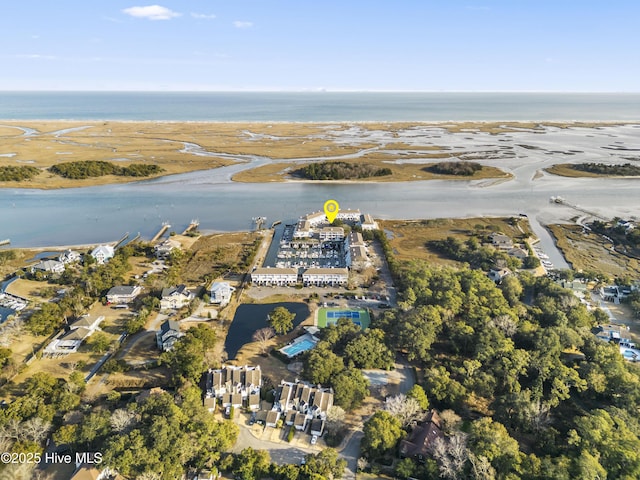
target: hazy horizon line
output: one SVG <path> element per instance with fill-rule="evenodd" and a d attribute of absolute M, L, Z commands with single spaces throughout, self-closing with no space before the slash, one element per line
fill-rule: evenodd
<path fill-rule="evenodd" d="M 156 89 L 58 89 L 4 89 L 0 88 L 0 92 L 5 93 L 74 93 L 78 92 L 93 93 L 316 93 L 320 94 L 325 93 L 445 93 L 493 93 L 508 94 L 512 93 L 569 94 L 640 94 L 640 90 L 635 91 L 617 90 L 414 90 L 370 89 Z"/>

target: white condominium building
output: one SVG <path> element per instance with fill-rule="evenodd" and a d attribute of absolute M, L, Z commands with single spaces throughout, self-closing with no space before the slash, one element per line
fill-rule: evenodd
<path fill-rule="evenodd" d="M 359 209 L 340 209 L 336 218 L 345 221 L 350 221 L 359 222 L 361 217 L 361 213 Z"/>
<path fill-rule="evenodd" d="M 302 273 L 303 283 L 306 285 L 343 285 L 347 283 L 348 279 L 348 268 L 310 268 Z"/>
<path fill-rule="evenodd" d="M 343 239 L 345 235 L 344 234 L 344 229 L 341 227 L 323 227 L 319 232 L 319 239 L 322 241 L 339 241 Z"/>
<path fill-rule="evenodd" d="M 253 284 L 260 285 L 295 285 L 298 281 L 298 268 L 258 268 L 251 273 L 251 280 Z"/>

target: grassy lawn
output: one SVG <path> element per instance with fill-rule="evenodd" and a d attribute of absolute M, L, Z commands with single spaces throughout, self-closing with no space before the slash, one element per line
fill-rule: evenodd
<path fill-rule="evenodd" d="M 399 220 L 386 220 L 378 221 L 382 229 L 388 232 L 394 237 L 389 240 L 397 259 L 401 260 L 424 259 L 434 264 L 445 265 L 457 265 L 455 261 L 441 257 L 439 253 L 429 250 L 426 245 L 430 240 L 441 240 L 451 236 L 463 241 L 467 240 L 472 234 L 486 235 L 493 232 L 500 232 L 511 237 L 515 241 L 524 235 L 528 236 L 532 235 L 527 219 L 523 217 L 515 217 L 515 223 L 509 218 L 501 218 L 482 217 L 478 218 L 458 219 L 440 219 L 411 221 Z"/>
<path fill-rule="evenodd" d="M 362 329 L 364 330 L 369 327 L 371 321 L 369 313 L 364 309 L 352 309 L 330 308 L 318 308 L 318 328 L 326 328 L 328 324 L 336 323 L 340 316 L 336 316 L 336 312 L 343 312 L 347 314 L 354 312 L 358 313 L 357 317 L 351 317 L 354 323 L 359 322 Z"/>
<path fill-rule="evenodd" d="M 602 236 L 591 232 L 583 233 L 582 226 L 574 225 L 557 224 L 547 226 L 556 239 L 557 246 L 561 249 L 564 256 L 572 265 L 574 270 L 593 270 L 604 273 L 610 277 L 626 275 L 636 276 L 640 275 L 640 266 L 639 261 L 616 252 L 611 249 L 611 243 L 604 240 Z"/>

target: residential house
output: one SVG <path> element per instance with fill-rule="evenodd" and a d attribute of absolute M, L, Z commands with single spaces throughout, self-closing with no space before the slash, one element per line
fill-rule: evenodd
<path fill-rule="evenodd" d="M 274 428 L 276 427 L 281 415 L 281 412 L 275 410 L 271 410 L 267 412 L 267 413 L 265 421 L 265 426 Z"/>
<path fill-rule="evenodd" d="M 227 282 L 213 282 L 209 288 L 210 304 L 218 304 L 221 306 L 225 306 L 230 302 L 232 294 L 236 289 Z"/>
<path fill-rule="evenodd" d="M 317 435 L 319 438 L 324 433 L 325 425 L 325 420 L 319 419 L 314 419 L 311 423 L 310 434 L 313 435 Z"/>
<path fill-rule="evenodd" d="M 314 285 L 318 286 L 331 285 L 343 285 L 347 283 L 348 279 L 348 272 L 347 268 L 309 268 L 302 273 L 303 285 Z"/>
<path fill-rule="evenodd" d="M 43 260 L 32 266 L 31 270 L 33 274 L 37 271 L 48 273 L 60 273 L 64 272 L 65 268 L 64 264 L 62 262 L 54 260 Z"/>
<path fill-rule="evenodd" d="M 81 466 L 77 467 L 73 474 L 70 478 L 70 480 L 102 480 L 107 478 L 106 472 L 101 472 L 91 464 L 82 464 Z"/>
<path fill-rule="evenodd" d="M 441 422 L 437 412 L 431 410 L 428 414 L 424 422 L 415 426 L 407 439 L 400 441 L 399 452 L 401 458 L 412 458 L 424 462 L 429 455 L 432 447 L 436 439 L 444 437 L 442 430 Z"/>
<path fill-rule="evenodd" d="M 102 316 L 92 320 L 89 316 L 84 316 L 72 324 L 63 332 L 54 338 L 47 346 L 44 351 L 44 354 L 53 356 L 62 354 L 75 353 L 86 338 L 92 335 L 97 330 L 99 330 L 99 325 L 106 317 Z"/>
<path fill-rule="evenodd" d="M 222 407 L 234 406 L 235 407 L 245 407 L 254 411 L 259 410 L 260 404 L 260 390 L 262 382 L 261 370 L 259 366 L 239 366 L 223 365 L 221 369 L 212 369 L 208 371 L 206 381 L 205 403 L 208 398 L 216 398 Z"/>
<path fill-rule="evenodd" d="M 128 304 L 133 302 L 137 296 L 141 293 L 142 289 L 140 286 L 113 286 L 108 292 L 106 297 L 108 303 L 113 304 Z"/>
<path fill-rule="evenodd" d="M 260 285 L 277 285 L 281 286 L 294 285 L 298 283 L 298 268 L 271 268 L 267 267 L 265 268 L 256 268 L 251 274 L 251 280 L 253 284 Z"/>
<path fill-rule="evenodd" d="M 161 293 L 161 297 L 160 308 L 164 310 L 169 309 L 178 309 L 188 305 L 195 297 L 195 294 L 187 288 L 184 284 L 182 284 L 168 288 L 164 288 Z"/>
<path fill-rule="evenodd" d="M 276 399 L 271 410 L 279 412 L 286 416 L 286 421 L 288 425 L 292 425 L 296 430 L 305 431 L 307 426 L 315 420 L 325 420 L 327 412 L 333 405 L 333 391 L 329 388 L 323 388 L 319 385 L 315 386 L 307 383 L 298 381 L 294 382 L 287 382 L 283 380 L 276 393 Z"/>
<path fill-rule="evenodd" d="M 58 260 L 64 264 L 74 263 L 79 261 L 81 257 L 79 253 L 79 252 L 72 250 L 65 250 L 64 252 L 59 255 Z"/>
<path fill-rule="evenodd" d="M 488 277 L 493 281 L 497 283 L 500 283 L 507 275 L 512 274 L 510 270 L 506 268 L 501 268 L 503 269 L 491 269 L 488 274 Z"/>
<path fill-rule="evenodd" d="M 92 251 L 90 255 L 95 259 L 98 264 L 102 264 L 106 263 L 110 259 L 114 257 L 115 251 L 113 247 L 109 245 L 99 245 Z"/>
<path fill-rule="evenodd" d="M 523 249 L 518 247 L 515 247 L 507 251 L 508 256 L 509 255 L 520 260 L 524 260 L 528 257 L 528 253 L 527 251 Z"/>
<path fill-rule="evenodd" d="M 156 258 L 161 259 L 165 259 L 169 257 L 172 251 L 176 250 L 181 248 L 181 243 L 175 240 L 171 239 L 167 239 L 161 243 L 154 246 L 154 251 Z"/>
<path fill-rule="evenodd" d="M 160 330 L 156 334 L 157 345 L 160 350 L 165 351 L 170 351 L 173 347 L 176 341 L 184 335 L 180 330 L 178 322 L 171 320 L 167 320 L 161 325 Z"/>
<path fill-rule="evenodd" d="M 513 248 L 513 243 L 512 239 L 508 236 L 503 234 L 497 233 L 492 233 L 489 237 L 494 247 L 501 250 L 509 250 Z"/>

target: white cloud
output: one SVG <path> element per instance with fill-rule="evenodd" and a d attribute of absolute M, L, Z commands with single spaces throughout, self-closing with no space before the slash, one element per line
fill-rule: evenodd
<path fill-rule="evenodd" d="M 47 60 L 56 60 L 58 57 L 50 55 L 32 54 L 16 54 L 13 58 L 26 59 Z"/>
<path fill-rule="evenodd" d="M 151 5 L 147 6 L 136 6 L 128 8 L 122 10 L 122 12 L 128 15 L 139 18 L 146 18 L 150 20 L 168 20 L 172 18 L 181 16 L 181 14 L 159 5 Z"/>
<path fill-rule="evenodd" d="M 248 21 L 234 21 L 233 23 L 236 28 L 249 28 L 253 26 L 253 23 Z"/>
<path fill-rule="evenodd" d="M 208 14 L 196 13 L 192 12 L 191 15 L 193 18 L 200 19 L 211 20 L 216 18 L 216 15 L 212 14 Z"/>

